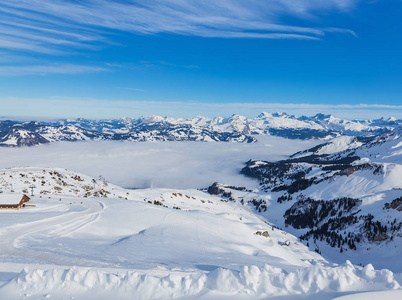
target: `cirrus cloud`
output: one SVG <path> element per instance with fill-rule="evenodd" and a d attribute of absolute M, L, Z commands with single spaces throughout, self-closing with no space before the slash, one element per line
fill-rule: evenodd
<path fill-rule="evenodd" d="M 343 28 L 315 26 L 299 26 L 296 21 L 283 22 L 284 17 L 293 17 L 293 19 L 314 20 L 313 25 L 322 13 L 332 13 L 347 12 L 353 9 L 360 0 L 273 0 L 269 1 L 251 0 L 220 0 L 212 1 L 190 0 L 173 0 L 123 1 L 101 0 L 74 1 L 70 0 L 61 1 L 46 0 L 3 0 L 0 4 L 0 48 L 51 53 L 57 54 L 60 50 L 92 46 L 99 42 L 112 42 L 113 36 L 116 32 L 127 32 L 135 34 L 153 35 L 165 33 L 181 35 L 220 38 L 298 39 L 320 39 L 328 32 L 340 32 L 350 35 L 356 35 L 352 30 Z"/>
<path fill-rule="evenodd" d="M 0 76 L 9 76 L 32 75 L 36 75 L 59 74 L 78 74 L 92 72 L 97 72 L 104 71 L 108 70 L 102 67 L 84 65 L 64 64 L 56 64 L 54 65 L 30 65 L 4 66 L 0 66 Z"/>

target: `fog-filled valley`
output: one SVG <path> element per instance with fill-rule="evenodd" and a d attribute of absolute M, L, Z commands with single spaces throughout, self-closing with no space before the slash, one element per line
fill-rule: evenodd
<path fill-rule="evenodd" d="M 64 168 L 97 178 L 101 175 L 110 182 L 126 188 L 159 188 L 163 187 L 176 188 L 203 188 L 207 187 L 216 181 L 232 185 L 255 185 L 255 181 L 238 174 L 249 159 L 273 160 L 274 161 L 282 159 L 298 151 L 313 147 L 318 144 L 320 140 L 291 140 L 279 137 L 269 136 L 258 136 L 258 142 L 253 144 L 230 142 L 226 143 L 214 142 L 145 142 L 105 141 L 61 142 L 30 147 L 10 148 L 0 147 L 0 155 L 4 158 L 0 162 L 0 168 L 30 166 Z"/>

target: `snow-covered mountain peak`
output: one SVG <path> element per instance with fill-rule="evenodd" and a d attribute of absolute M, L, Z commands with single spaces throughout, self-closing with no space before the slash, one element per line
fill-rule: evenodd
<path fill-rule="evenodd" d="M 386 119 L 386 121 L 391 122 L 395 122 L 397 119 L 394 117 L 390 117 Z"/>
<path fill-rule="evenodd" d="M 131 122 L 135 121 L 135 119 L 128 117 L 123 117 L 119 119 L 119 123 L 128 124 L 133 123 Z M 109 122 L 113 122 L 111 119 Z"/>
<path fill-rule="evenodd" d="M 251 134 L 250 133 L 249 121 L 248 120 L 246 117 L 233 114 L 227 121 L 229 125 L 230 123 L 231 128 L 236 132 L 241 133 L 247 135 Z"/>
<path fill-rule="evenodd" d="M 257 119 L 264 119 L 281 118 L 294 118 L 294 116 L 293 115 L 289 115 L 285 112 L 276 112 L 272 113 L 268 112 L 263 112 L 257 116 Z"/>
<path fill-rule="evenodd" d="M 319 113 L 317 114 L 316 115 L 312 117 L 312 119 L 323 120 L 328 120 L 334 117 L 331 115 Z"/>
<path fill-rule="evenodd" d="M 272 113 L 272 117 L 279 118 L 290 118 L 293 116 L 289 116 L 286 112 L 274 112 L 276 113 Z"/>
<path fill-rule="evenodd" d="M 219 117 L 215 117 L 211 120 L 211 124 L 214 125 L 220 125 L 224 123 L 225 123 L 226 118 L 218 116 Z"/>
<path fill-rule="evenodd" d="M 264 118 L 272 116 L 272 114 L 267 112 L 263 112 L 261 113 L 256 117 L 259 118 Z"/>
<path fill-rule="evenodd" d="M 162 122 L 166 119 L 165 118 L 161 116 L 154 115 L 152 116 L 145 116 L 140 118 L 140 123 L 145 124 L 157 123 Z"/>
<path fill-rule="evenodd" d="M 316 155 L 332 154 L 335 153 L 350 149 L 355 149 L 364 144 L 355 137 L 349 136 L 341 136 L 332 140 L 327 144 L 326 144 L 315 152 Z"/>
<path fill-rule="evenodd" d="M 207 126 L 211 123 L 211 119 L 208 118 L 204 116 L 198 115 L 196 117 L 188 119 L 185 119 L 185 123 L 189 123 L 198 126 Z"/>
<path fill-rule="evenodd" d="M 8 131 L 8 132 L 5 136 L 0 139 L 0 146 L 7 146 L 16 147 L 27 146 L 31 146 L 39 144 L 44 144 L 50 142 L 44 138 L 40 135 L 34 132 L 29 131 L 21 128 L 15 127 Z"/>

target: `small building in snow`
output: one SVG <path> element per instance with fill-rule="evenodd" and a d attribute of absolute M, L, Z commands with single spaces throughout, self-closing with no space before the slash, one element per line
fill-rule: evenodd
<path fill-rule="evenodd" d="M 22 207 L 25 207 L 25 203 L 29 201 L 30 199 L 27 195 L 23 194 L 24 195 L 19 194 L 15 193 L 17 194 L 0 194 L 0 209 L 18 209 Z"/>

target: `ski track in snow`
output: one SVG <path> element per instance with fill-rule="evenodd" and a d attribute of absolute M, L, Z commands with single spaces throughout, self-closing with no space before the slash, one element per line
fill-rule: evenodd
<path fill-rule="evenodd" d="M 4 228 L 0 232 L 0 252 L 4 255 L 20 256 L 26 258 L 32 258 L 40 261 L 63 266 L 71 266 L 71 265 L 83 267 L 97 266 L 99 267 L 110 266 L 110 264 L 80 258 L 78 259 L 49 252 L 38 251 L 18 246 L 25 236 L 42 231 L 49 230 L 49 228 L 56 228 L 47 232 L 48 234 L 61 236 L 69 234 L 82 228 L 88 224 L 96 221 L 105 208 L 104 202 L 99 201 L 89 202 L 86 210 L 77 212 L 72 212 L 24 224 L 16 225 Z"/>

